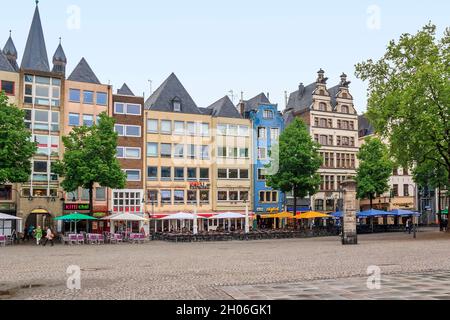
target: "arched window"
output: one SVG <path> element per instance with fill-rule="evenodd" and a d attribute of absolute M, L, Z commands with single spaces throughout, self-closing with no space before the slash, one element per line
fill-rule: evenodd
<path fill-rule="evenodd" d="M 322 102 L 319 104 L 319 111 L 326 111 L 326 104 Z"/>
<path fill-rule="evenodd" d="M 341 107 L 341 112 L 344 113 L 348 114 L 349 112 L 349 107 L 345 105 Z"/>

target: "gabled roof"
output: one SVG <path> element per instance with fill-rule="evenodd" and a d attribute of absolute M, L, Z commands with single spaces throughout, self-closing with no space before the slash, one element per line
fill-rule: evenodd
<path fill-rule="evenodd" d="M 36 4 L 36 7 L 29 33 L 23 57 L 21 65 L 21 69 L 40 71 L 49 72 L 50 70 L 45 42 L 38 6 Z"/>
<path fill-rule="evenodd" d="M 207 108 L 212 111 L 211 115 L 214 117 L 235 118 L 243 119 L 241 115 L 236 108 L 231 100 L 228 96 L 225 96 L 214 103 L 210 106 Z"/>
<path fill-rule="evenodd" d="M 16 72 L 16 71 L 8 60 L 7 58 L 1 50 L 0 53 L 0 71 Z"/>
<path fill-rule="evenodd" d="M 291 94 L 286 109 L 291 109 L 297 111 L 303 110 L 308 108 L 312 105 L 313 101 L 313 93 L 316 89 L 317 88 L 317 84 L 318 83 L 314 82 L 305 87 L 301 84 L 298 90 L 292 93 Z"/>
<path fill-rule="evenodd" d="M 19 67 L 17 63 L 18 54 L 16 48 L 12 39 L 11 34 L 3 48 L 3 52 L 6 57 L 11 65 L 15 71 L 19 71 Z"/>
<path fill-rule="evenodd" d="M 120 95 L 131 96 L 135 96 L 133 92 L 131 90 L 127 85 L 125 82 L 121 88 L 117 90 L 117 94 Z"/>
<path fill-rule="evenodd" d="M 272 104 L 264 93 L 261 93 L 250 100 L 244 101 L 245 108 L 245 112 L 248 112 L 252 110 L 257 110 L 260 105 L 265 104 Z"/>
<path fill-rule="evenodd" d="M 57 48 L 53 57 L 53 63 L 58 62 L 60 62 L 67 63 L 67 59 L 64 51 L 61 44 L 59 44 Z"/>
<path fill-rule="evenodd" d="M 81 60 L 72 72 L 70 76 L 67 79 L 71 81 L 82 82 L 97 84 L 101 84 L 97 77 L 94 73 L 89 65 L 85 59 L 86 58 L 82 58 Z"/>
<path fill-rule="evenodd" d="M 187 91 L 181 83 L 173 72 L 147 100 L 145 103 L 145 108 L 149 110 L 158 111 L 169 112 L 173 112 L 173 101 L 176 99 L 180 100 L 182 109 L 181 113 L 194 114 L 202 114 L 202 113 L 193 100 Z"/>

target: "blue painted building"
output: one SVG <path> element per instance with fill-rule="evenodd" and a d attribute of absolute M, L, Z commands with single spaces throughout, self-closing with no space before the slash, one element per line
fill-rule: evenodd
<path fill-rule="evenodd" d="M 263 92 L 257 96 L 247 101 L 242 101 L 239 105 L 240 110 L 244 117 L 252 121 L 253 133 L 253 172 L 252 177 L 254 213 L 267 213 L 276 208 L 281 213 L 284 203 L 284 194 L 280 191 L 267 187 L 264 173 L 265 167 L 270 161 L 270 153 L 273 145 L 278 143 L 280 135 L 284 129 L 284 119 L 276 104 L 272 104 Z"/>

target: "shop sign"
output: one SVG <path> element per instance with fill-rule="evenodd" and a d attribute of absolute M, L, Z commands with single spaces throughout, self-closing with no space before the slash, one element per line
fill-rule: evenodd
<path fill-rule="evenodd" d="M 201 182 L 191 182 L 190 185 L 190 190 L 208 190 L 210 189 L 210 185 L 209 183 Z"/>
<path fill-rule="evenodd" d="M 64 210 L 67 211 L 89 211 L 90 209 L 90 205 L 88 204 L 64 204 Z"/>

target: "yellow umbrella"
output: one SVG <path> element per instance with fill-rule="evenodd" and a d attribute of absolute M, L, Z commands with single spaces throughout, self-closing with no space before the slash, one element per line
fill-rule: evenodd
<path fill-rule="evenodd" d="M 287 218 L 294 218 L 293 213 L 287 212 L 282 212 L 284 213 L 272 214 L 262 215 L 261 218 L 264 219 L 273 219 L 278 218 L 282 219 Z"/>
<path fill-rule="evenodd" d="M 325 218 L 331 218 L 332 216 L 322 213 L 310 211 L 296 216 L 295 218 L 298 219 L 308 219 Z"/>

